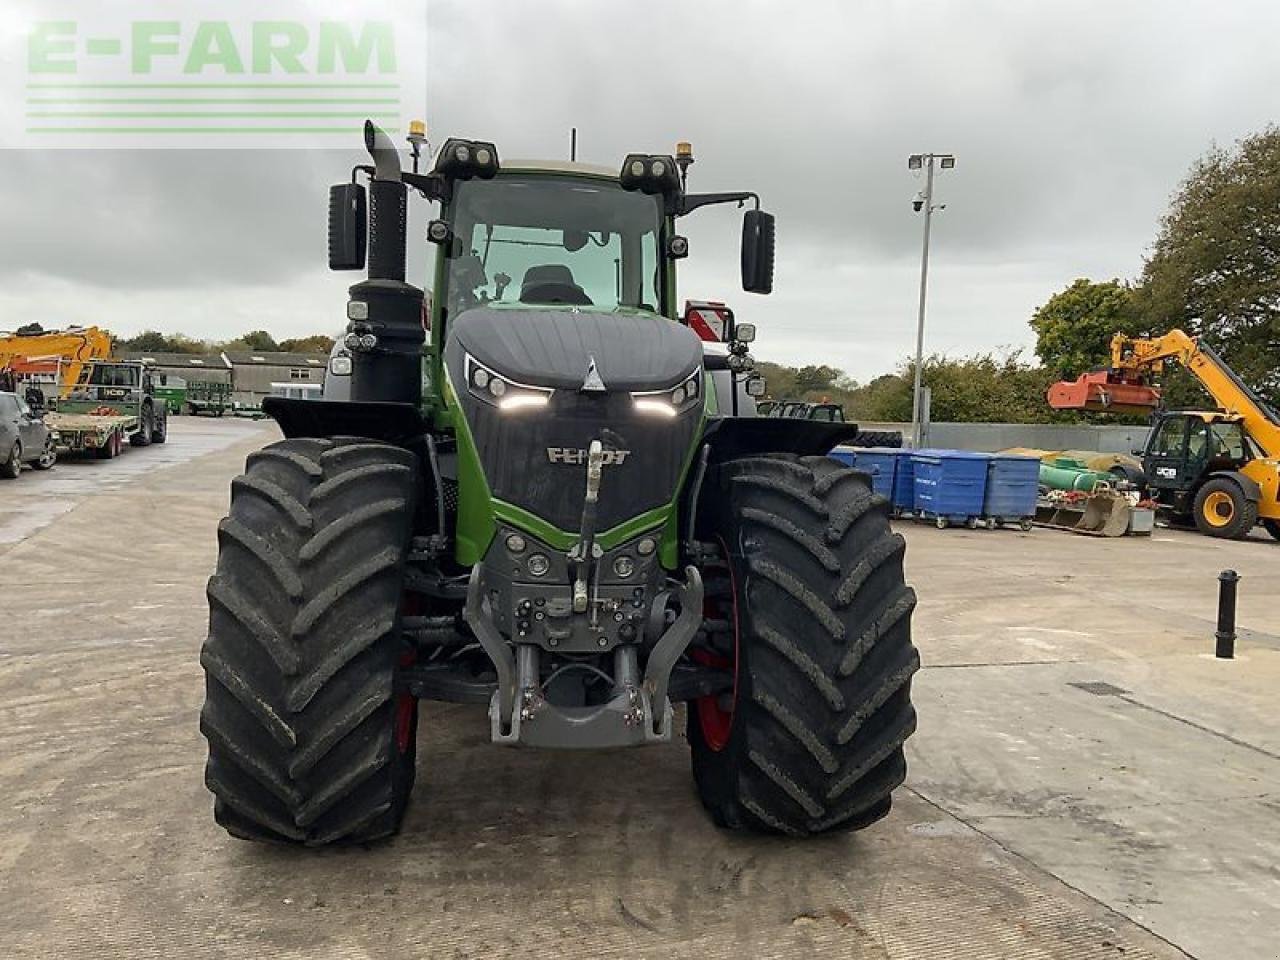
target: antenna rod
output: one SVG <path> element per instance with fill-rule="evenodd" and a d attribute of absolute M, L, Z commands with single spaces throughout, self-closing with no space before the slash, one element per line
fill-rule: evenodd
<path fill-rule="evenodd" d="M 571 128 L 571 162 L 576 162 L 577 142 L 577 131 L 576 126 Z"/>

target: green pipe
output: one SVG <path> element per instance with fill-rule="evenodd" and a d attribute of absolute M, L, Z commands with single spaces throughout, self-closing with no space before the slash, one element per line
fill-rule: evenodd
<path fill-rule="evenodd" d="M 1115 480 L 1113 476 L 1104 472 L 1090 470 L 1082 461 L 1070 458 L 1056 458 L 1050 461 L 1042 461 L 1039 470 L 1039 484 L 1050 489 L 1091 492 L 1101 483 L 1109 483 Z"/>

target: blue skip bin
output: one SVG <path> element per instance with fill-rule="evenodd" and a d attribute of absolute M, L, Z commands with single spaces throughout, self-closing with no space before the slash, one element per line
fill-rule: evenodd
<path fill-rule="evenodd" d="M 1018 524 L 1025 530 L 1031 528 L 1036 509 L 1040 460 L 1034 457 L 1006 454 L 993 454 L 989 459 L 983 514 L 989 525 Z"/>
<path fill-rule="evenodd" d="M 890 448 L 858 448 L 846 446 L 839 446 L 832 450 L 829 456 L 847 465 L 855 468 L 871 476 L 873 492 L 891 499 L 897 470 L 898 456 L 902 451 Z"/>
<path fill-rule="evenodd" d="M 857 449 L 849 446 L 842 445 L 834 448 L 827 455 L 848 467 L 857 467 L 856 459 Z"/>
<path fill-rule="evenodd" d="M 983 514 L 990 454 L 953 450 L 924 450 L 915 452 L 911 459 L 913 474 L 914 509 L 918 516 L 934 520 L 941 529 L 952 523 L 967 523 L 973 527 Z"/>

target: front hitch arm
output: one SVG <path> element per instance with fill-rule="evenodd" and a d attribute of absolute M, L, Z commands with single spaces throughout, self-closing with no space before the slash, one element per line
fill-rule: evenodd
<path fill-rule="evenodd" d="M 496 698 L 501 729 L 504 733 L 511 728 L 512 714 L 516 696 L 515 660 L 510 646 L 506 643 L 494 624 L 487 601 L 482 592 L 480 565 L 476 565 L 470 574 L 463 617 L 472 629 L 485 652 L 493 662 L 498 680 Z"/>
<path fill-rule="evenodd" d="M 688 566 L 685 571 L 687 581 L 675 591 L 682 609 L 676 620 L 655 645 L 648 658 L 646 666 L 644 683 L 653 707 L 652 713 L 655 733 L 661 725 L 672 670 L 692 640 L 703 620 L 704 589 L 700 573 L 696 567 Z"/>

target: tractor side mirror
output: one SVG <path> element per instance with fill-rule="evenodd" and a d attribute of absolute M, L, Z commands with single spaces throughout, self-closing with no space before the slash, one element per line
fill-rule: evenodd
<path fill-rule="evenodd" d="M 361 270 L 365 264 L 367 237 L 367 199 L 365 186 L 358 183 L 345 183 L 331 186 L 329 198 L 328 234 L 329 266 L 331 270 Z"/>
<path fill-rule="evenodd" d="M 772 214 L 756 209 L 747 211 L 743 220 L 741 260 L 742 282 L 743 289 L 748 292 L 767 294 L 772 292 L 775 249 L 775 220 Z"/>

